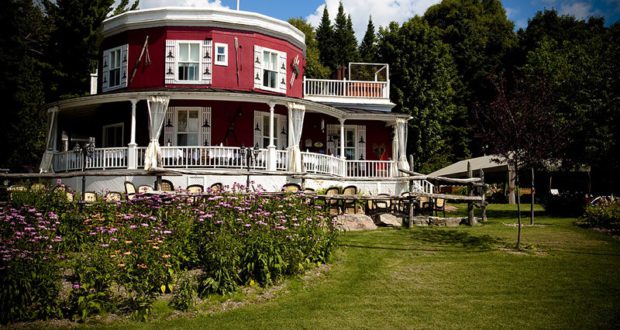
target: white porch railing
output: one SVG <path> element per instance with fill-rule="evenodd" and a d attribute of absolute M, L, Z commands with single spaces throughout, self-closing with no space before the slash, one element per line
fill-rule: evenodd
<path fill-rule="evenodd" d="M 72 151 L 65 151 L 63 152 L 58 152 L 53 155 L 53 162 L 52 160 L 53 167 L 54 172 L 65 172 L 70 171 L 81 170 L 82 166 L 82 155 L 76 153 Z"/>
<path fill-rule="evenodd" d="M 213 168 L 247 168 L 247 158 L 242 156 L 241 148 L 237 147 L 214 146 L 198 147 L 189 147 L 177 146 L 167 147 L 161 147 L 163 167 L 168 167 L 175 168 L 181 167 L 188 168 L 192 167 Z M 250 162 L 250 169 L 266 169 L 267 149 L 260 149 L 255 161 Z"/>
<path fill-rule="evenodd" d="M 411 188 L 412 191 L 415 191 L 425 193 L 433 193 L 434 191 L 434 185 L 430 182 L 426 180 L 415 180 L 417 181 L 413 181 L 413 185 Z"/>
<path fill-rule="evenodd" d="M 288 164 L 289 160 L 288 155 L 288 151 L 286 150 L 276 150 L 276 170 L 281 171 L 287 171 L 288 169 Z"/>
<path fill-rule="evenodd" d="M 346 160 L 346 177 L 368 177 L 389 178 L 395 176 L 396 170 L 396 163 L 393 161 L 369 160 Z"/>
<path fill-rule="evenodd" d="M 341 175 L 342 159 L 329 155 L 320 154 L 307 152 L 302 152 L 302 162 L 306 172 L 310 173 L 314 173 L 336 175 Z"/>
<path fill-rule="evenodd" d="M 305 78 L 304 81 L 304 92 L 305 97 L 341 97 L 360 98 L 383 99 L 389 99 L 389 81 L 367 81 L 345 80 L 310 79 Z"/>
<path fill-rule="evenodd" d="M 91 157 L 86 157 L 85 169 L 100 169 L 127 168 L 127 147 L 121 147 L 119 148 L 97 148 Z M 55 172 L 57 172 L 81 170 L 84 157 L 81 153 L 76 153 L 72 151 L 67 151 L 63 152 L 54 153 L 53 160 L 53 168 Z"/>

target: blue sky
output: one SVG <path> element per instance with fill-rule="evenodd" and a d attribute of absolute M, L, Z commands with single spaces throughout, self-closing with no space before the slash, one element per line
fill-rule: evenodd
<path fill-rule="evenodd" d="M 240 0 L 240 10 L 256 12 L 284 20 L 293 17 L 303 17 L 316 26 L 320 20 L 324 6 L 326 5 L 331 17 L 335 16 L 339 1 L 343 2 L 345 10 L 351 14 L 356 35 L 360 40 L 365 31 L 369 16 L 372 15 L 375 26 L 386 25 L 391 21 L 402 22 L 415 15 L 423 15 L 427 8 L 432 5 L 440 2 L 440 0 L 300 0 Z M 620 0 L 502 0 L 508 16 L 515 24 L 517 28 L 526 26 L 528 20 L 539 10 L 555 8 L 559 13 L 574 16 L 578 18 L 586 18 L 590 16 L 603 16 L 608 25 L 620 19 Z M 236 8 L 236 0 L 140 0 L 140 8 L 144 9 L 165 6 L 214 7 Z"/>

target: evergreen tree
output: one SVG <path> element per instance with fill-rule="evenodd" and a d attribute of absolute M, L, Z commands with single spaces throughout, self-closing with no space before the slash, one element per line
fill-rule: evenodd
<path fill-rule="evenodd" d="M 90 74 L 94 65 L 99 58 L 99 47 L 101 40 L 100 28 L 103 21 L 111 10 L 114 0 L 94 0 L 90 1 L 74 0 L 43 0 L 51 24 L 54 28 L 51 34 L 50 47 L 48 51 L 50 63 L 52 70 L 46 80 L 49 86 L 48 95 L 51 100 L 61 97 L 81 95 L 89 92 Z"/>
<path fill-rule="evenodd" d="M 0 94 L 4 96 L 3 103 L 3 119 L 0 123 L 0 168 L 8 168 L 15 171 L 34 170 L 38 165 L 45 146 L 45 125 L 47 116 L 43 106 L 45 102 L 41 72 L 45 66 L 44 59 L 45 44 L 47 40 L 48 29 L 41 9 L 30 0 L 14 0 L 5 2 L 0 13 L 0 26 L 3 32 L 0 38 L 0 83 Z"/>
<path fill-rule="evenodd" d="M 334 63 L 336 67 L 347 67 L 349 62 L 354 62 L 359 60 L 359 56 L 357 42 L 354 33 L 350 16 L 345 15 L 342 2 L 340 2 L 337 15 L 335 20 L 334 43 L 338 46 L 338 50 L 335 54 L 335 59 Z"/>
<path fill-rule="evenodd" d="M 376 62 L 377 54 L 377 39 L 374 25 L 372 21 L 372 17 L 369 17 L 367 28 L 363 39 L 360 45 L 359 51 L 360 53 L 360 57 L 363 62 L 372 63 Z"/>
<path fill-rule="evenodd" d="M 304 75 L 310 78 L 328 78 L 330 74 L 330 70 L 321 64 L 319 57 L 319 51 L 318 44 L 313 27 L 302 18 L 292 18 L 287 21 L 305 34 L 306 51 Z"/>
<path fill-rule="evenodd" d="M 335 55 L 336 53 L 334 37 L 334 31 L 329 17 L 329 13 L 325 5 L 321 22 L 317 28 L 316 33 L 316 39 L 318 43 L 319 57 L 321 64 L 333 70 L 336 68 L 335 61 Z"/>
<path fill-rule="evenodd" d="M 128 7 L 129 3 L 129 0 L 121 0 L 121 1 L 114 10 L 112 16 L 116 16 L 128 11 L 130 11 L 137 10 L 139 6 L 139 0 L 135 0 L 131 7 Z"/>
<path fill-rule="evenodd" d="M 456 67 L 450 52 L 450 47 L 441 40 L 440 29 L 431 27 L 421 17 L 415 17 L 399 27 L 397 23 L 392 23 L 386 28 L 381 28 L 379 32 L 378 51 L 379 61 L 390 64 L 391 78 L 391 99 L 396 105 L 395 111 L 410 114 L 413 118 L 409 123 L 408 145 L 407 152 L 416 155 L 416 170 L 427 173 L 446 165 L 454 160 L 453 142 L 447 134 L 459 109 L 455 101 L 457 88 L 459 84 Z"/>

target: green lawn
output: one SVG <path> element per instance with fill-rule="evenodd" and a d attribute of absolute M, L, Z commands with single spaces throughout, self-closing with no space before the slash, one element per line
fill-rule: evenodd
<path fill-rule="evenodd" d="M 231 310 L 206 313 L 196 317 L 153 321 L 146 323 L 114 323 L 115 327 L 180 329 L 227 328 L 430 328 L 434 329 L 491 328 L 571 328 L 620 328 L 620 241 L 573 225 L 574 219 L 547 218 L 538 208 L 537 226 L 523 228 L 524 253 L 513 251 L 517 228 L 506 224 L 513 224 L 516 220 L 513 207 L 492 205 L 489 211 L 490 221 L 477 227 L 442 228 L 382 229 L 378 231 L 346 233 L 341 236 L 341 246 L 332 263 L 321 275 L 304 280 L 294 280 L 285 282 L 272 298 L 247 304 Z M 255 296 L 236 295 L 233 300 L 258 300 Z M 529 223 L 526 212 L 524 222 Z"/>

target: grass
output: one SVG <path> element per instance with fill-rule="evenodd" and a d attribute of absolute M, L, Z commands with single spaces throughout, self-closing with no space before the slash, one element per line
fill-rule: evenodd
<path fill-rule="evenodd" d="M 620 242 L 608 236 L 574 226 L 574 219 L 547 217 L 537 208 L 537 226 L 523 228 L 523 251 L 512 251 L 516 237 L 516 215 L 513 206 L 491 205 L 488 223 L 473 227 L 443 228 L 385 229 L 374 231 L 344 233 L 341 238 L 341 246 L 328 271 L 306 280 L 295 279 L 285 282 L 271 299 L 253 301 L 231 310 L 214 312 L 191 318 L 181 318 L 140 323 L 115 323 L 107 325 L 114 328 L 154 328 L 177 329 L 230 328 L 241 329 L 288 328 L 400 328 L 442 329 L 505 328 L 509 329 L 538 328 L 567 329 L 620 328 Z M 170 314 L 163 305 L 161 311 L 159 317 Z M 236 295 L 231 300 L 255 299 Z M 524 223 L 530 223 L 525 209 Z M 464 212 L 464 207 L 459 205 L 459 212 Z"/>

